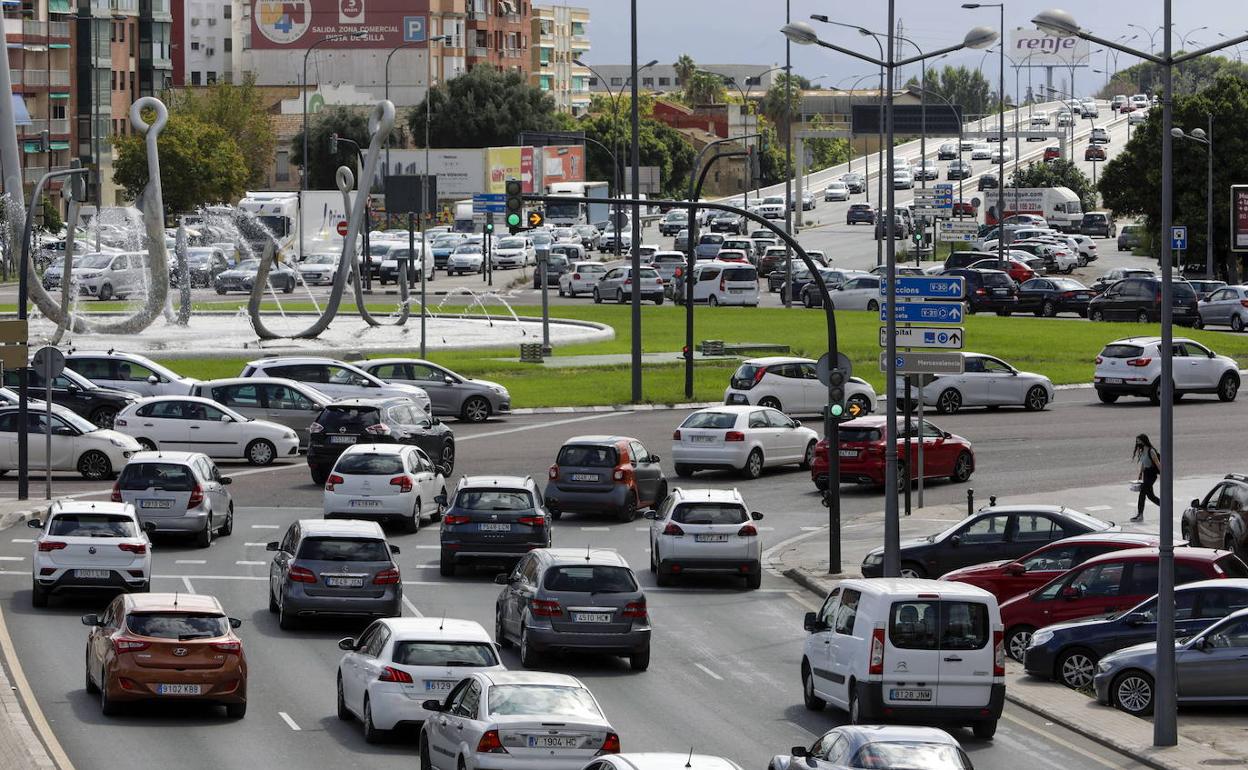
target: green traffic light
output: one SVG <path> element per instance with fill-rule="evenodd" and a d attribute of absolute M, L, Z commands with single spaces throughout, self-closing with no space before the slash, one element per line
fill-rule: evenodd
<path fill-rule="evenodd" d="M 507 225 L 512 227 L 521 225 L 521 216 L 517 213 L 509 213 L 507 216 Z"/>
<path fill-rule="evenodd" d="M 485 232 L 489 233 L 494 231 L 494 225 L 491 223 L 487 223 L 485 226 Z"/>
<path fill-rule="evenodd" d="M 838 404 L 832 404 L 831 407 L 831 412 L 832 416 L 837 417 L 841 416 L 844 411 L 842 405 Z"/>

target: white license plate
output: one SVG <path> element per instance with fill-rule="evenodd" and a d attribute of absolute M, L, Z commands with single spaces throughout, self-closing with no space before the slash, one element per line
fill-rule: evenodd
<path fill-rule="evenodd" d="M 142 509 L 170 509 L 172 506 L 172 500 L 147 499 L 139 499 L 139 507 Z"/>
<path fill-rule="evenodd" d="M 579 739 L 574 737 L 552 736 L 537 736 L 531 735 L 527 737 L 527 745 L 531 748 L 547 748 L 566 749 L 577 748 L 579 744 Z"/>
<path fill-rule="evenodd" d="M 74 577 L 88 579 L 108 579 L 111 574 L 110 570 L 92 569 L 74 569 Z"/>
<path fill-rule="evenodd" d="M 425 692 L 436 692 L 440 693 L 449 692 L 457 682 L 454 680 L 425 680 Z"/>
<path fill-rule="evenodd" d="M 1121 384 L 1124 380 L 1121 378 L 1104 378 L 1103 381 L 1108 384 Z"/>
<path fill-rule="evenodd" d="M 932 691 L 929 689 L 894 688 L 890 690 L 890 699 L 894 701 L 932 701 Z"/>
<path fill-rule="evenodd" d="M 594 482 L 599 481 L 599 476 L 596 474 L 574 474 L 571 475 L 571 481 Z"/>
<path fill-rule="evenodd" d="M 351 499 L 348 506 L 355 508 L 368 508 L 381 507 L 382 503 L 378 500 L 366 499 Z"/>
<path fill-rule="evenodd" d="M 326 577 L 325 580 L 326 585 L 332 587 L 362 587 L 363 583 L 363 578 L 353 577 Z"/>
<path fill-rule="evenodd" d="M 838 453 L 840 457 L 852 458 L 856 458 L 859 454 L 858 450 L 846 449 L 841 449 Z"/>
<path fill-rule="evenodd" d="M 712 443 L 716 441 L 716 437 L 712 436 L 692 436 L 691 438 L 694 443 Z"/>
<path fill-rule="evenodd" d="M 353 435 L 335 435 L 330 437 L 330 443 L 337 444 L 354 444 L 358 442 L 358 437 Z"/>
<path fill-rule="evenodd" d="M 157 689 L 159 694 L 166 695 L 201 695 L 201 685 L 195 684 L 160 684 Z"/>
<path fill-rule="evenodd" d="M 478 525 L 480 531 L 503 532 L 507 532 L 511 531 L 511 525 L 507 523 L 482 523 Z"/>
<path fill-rule="evenodd" d="M 994 289 L 993 292 L 994 295 L 1006 295 L 1009 291 L 1005 289 Z"/>
<path fill-rule="evenodd" d="M 728 538 L 728 534 L 697 534 L 695 537 L 695 542 L 727 542 Z"/>
<path fill-rule="evenodd" d="M 611 613 L 572 613 L 573 622 L 602 623 L 608 623 L 612 621 L 613 617 Z"/>

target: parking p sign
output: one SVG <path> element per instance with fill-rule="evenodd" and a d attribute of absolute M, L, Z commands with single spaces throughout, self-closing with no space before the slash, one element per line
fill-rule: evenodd
<path fill-rule="evenodd" d="M 426 40 L 426 17 L 422 16 L 405 16 L 403 19 L 403 38 L 404 42 L 422 42 Z"/>

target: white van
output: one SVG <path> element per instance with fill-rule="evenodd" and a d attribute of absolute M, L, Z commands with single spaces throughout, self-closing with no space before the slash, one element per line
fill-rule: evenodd
<path fill-rule="evenodd" d="M 694 271 L 694 303 L 704 302 L 712 306 L 729 305 L 758 306 L 760 299 L 757 269 L 752 265 L 735 262 L 705 261 L 697 264 Z"/>
<path fill-rule="evenodd" d="M 895 718 L 907 723 L 926 721 L 970 725 L 978 739 L 992 738 L 1003 708 L 1005 691 L 1004 633 L 997 601 L 991 593 L 970 585 L 923 579 L 867 578 L 843 580 L 833 589 L 818 612 L 806 613 L 804 626 L 810 634 L 805 641 L 801 669 L 804 703 L 809 710 L 820 710 L 829 703 L 848 712 L 850 723 L 860 724 Z"/>

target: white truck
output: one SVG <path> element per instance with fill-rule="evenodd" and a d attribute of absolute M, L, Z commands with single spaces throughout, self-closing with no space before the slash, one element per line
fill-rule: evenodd
<path fill-rule="evenodd" d="M 609 219 L 608 204 L 582 203 L 547 203 L 544 208 L 546 222 L 554 226 L 568 226 L 604 222 Z M 603 180 L 596 182 L 557 182 L 549 185 L 547 194 L 582 197 L 609 198 L 609 184 Z"/>
<path fill-rule="evenodd" d="M 279 257 L 284 261 L 295 261 L 299 254 L 300 243 L 299 192 L 274 192 L 250 191 L 239 201 L 238 208 L 253 215 L 257 223 L 264 226 L 275 237 Z M 245 224 L 239 224 L 253 253 L 260 254 L 264 247 L 264 236 L 262 232 L 250 228 Z"/>
<path fill-rule="evenodd" d="M 998 213 L 998 191 L 991 191 L 985 194 L 985 223 L 995 225 L 1001 220 L 1017 214 L 1031 214 L 1044 217 L 1049 226 L 1062 232 L 1079 233 L 1083 215 L 1080 199 L 1073 191 L 1065 187 L 1037 188 L 1019 188 L 1005 187 L 1003 191 L 1004 197 L 1004 214 Z"/>

